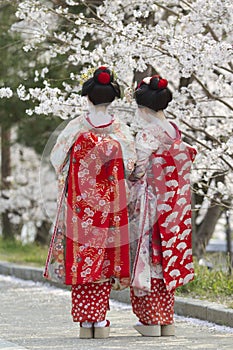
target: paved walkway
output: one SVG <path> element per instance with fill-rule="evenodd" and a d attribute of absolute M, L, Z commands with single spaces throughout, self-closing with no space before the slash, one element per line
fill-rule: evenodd
<path fill-rule="evenodd" d="M 140 350 L 144 349 L 169 350 L 210 349 L 221 350 L 226 349 L 233 350 L 233 329 L 191 319 L 186 319 L 182 317 L 176 317 L 176 337 L 169 337 L 153 338 L 140 336 L 132 327 L 136 320 L 132 313 L 129 305 L 120 303 L 115 301 L 111 301 L 111 311 L 109 311 L 108 316 L 112 323 L 110 338 L 102 340 L 94 339 L 88 340 L 78 339 L 78 324 L 73 323 L 70 314 L 70 292 L 66 290 L 56 288 L 38 283 L 28 281 L 24 281 L 7 276 L 0 276 L 0 349 L 9 350 L 22 350 L 27 349 L 54 350 L 58 349 L 63 350 L 115 350 L 119 349 Z"/>

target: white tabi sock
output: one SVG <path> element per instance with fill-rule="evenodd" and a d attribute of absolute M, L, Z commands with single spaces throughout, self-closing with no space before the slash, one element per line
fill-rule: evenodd
<path fill-rule="evenodd" d="M 96 322 L 94 323 L 94 327 L 105 327 L 107 323 L 107 320 L 103 320 L 103 321 Z"/>
<path fill-rule="evenodd" d="M 84 322 L 82 322 L 82 327 L 85 328 L 92 328 L 93 324 L 93 323 L 86 321 Z"/>

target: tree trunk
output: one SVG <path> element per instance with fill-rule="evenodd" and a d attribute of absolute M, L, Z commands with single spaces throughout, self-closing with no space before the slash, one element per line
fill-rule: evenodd
<path fill-rule="evenodd" d="M 205 216 L 200 224 L 196 226 L 195 234 L 193 244 L 194 255 L 198 258 L 200 258 L 205 253 L 206 247 L 213 234 L 216 225 L 223 211 L 223 207 L 217 204 L 215 200 L 213 200 L 210 204 L 209 208 L 208 208 Z M 225 177 L 225 175 L 220 173 L 215 173 L 217 174 L 213 174 L 213 179 L 214 178 L 216 182 L 220 182 L 224 183 Z M 218 195 L 216 192 L 215 196 L 217 197 Z M 198 195 L 195 197 L 198 198 Z M 210 185 L 211 187 L 211 183 L 210 181 Z"/>
<path fill-rule="evenodd" d="M 49 233 L 49 232 L 51 228 L 51 223 L 49 222 L 43 221 L 42 225 L 37 229 L 37 233 L 36 235 L 35 242 L 37 242 L 43 245 L 48 245 L 49 242 L 51 237 Z"/>
<path fill-rule="evenodd" d="M 3 122 L 1 129 L 1 190 L 3 191 L 9 189 L 10 185 L 8 179 L 7 181 L 7 177 L 11 175 L 10 154 L 10 149 L 11 135 L 10 128 L 6 127 Z M 14 237 L 13 229 L 8 216 L 8 211 L 7 211 L 1 215 L 2 223 L 2 233 L 3 239 L 13 239 Z"/>
<path fill-rule="evenodd" d="M 222 213 L 223 208 L 218 205 L 214 205 L 209 207 L 207 212 L 198 230 L 196 230 L 194 238 L 193 247 L 194 254 L 198 259 L 202 257 L 205 252 L 206 248 L 207 245 L 212 236 L 215 229 L 215 227 Z"/>

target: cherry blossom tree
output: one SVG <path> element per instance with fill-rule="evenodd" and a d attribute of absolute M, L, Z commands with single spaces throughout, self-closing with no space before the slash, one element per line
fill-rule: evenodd
<path fill-rule="evenodd" d="M 180 127 L 187 142 L 196 146 L 198 151 L 192 175 L 193 193 L 194 248 L 196 255 L 201 256 L 223 211 L 231 210 L 233 194 L 233 139 L 232 74 L 233 70 L 232 59 L 232 29 L 233 15 L 232 0 L 193 0 L 189 1 L 175 0 L 127 0 L 123 1 L 65 0 L 48 1 L 32 0 L 18 1 L 17 16 L 18 20 L 11 29 L 20 33 L 24 39 L 24 51 L 31 52 L 39 51 L 45 66 L 39 71 L 35 69 L 35 80 L 43 81 L 43 87 L 26 88 L 24 82 L 18 87 L 17 92 L 20 99 L 26 101 L 32 100 L 36 103 L 35 108 L 27 108 L 27 114 L 50 114 L 63 119 L 69 118 L 79 114 L 83 103 L 79 94 L 81 83 L 90 73 L 89 68 L 104 64 L 108 65 L 114 70 L 125 93 L 123 99 L 115 105 L 120 116 L 130 124 L 134 122 L 135 104 L 132 99 L 131 92 L 135 83 L 145 76 L 157 73 L 169 80 L 169 86 L 173 92 L 173 100 L 167 111 L 167 116 L 175 121 Z M 67 70 L 67 76 L 58 88 L 53 80 L 48 79 L 49 64 L 59 57 L 63 57 L 64 66 Z"/>
<path fill-rule="evenodd" d="M 22 242 L 27 243 L 36 240 L 42 243 L 48 243 L 50 230 L 56 207 L 56 186 L 53 185 L 55 181 L 55 175 L 47 163 L 42 167 L 40 166 L 41 158 L 33 149 L 15 143 L 11 150 L 11 155 L 12 164 L 11 175 L 6 179 L 10 186 L 2 191 L 0 199 L 0 214 L 7 212 L 10 220 L 13 225 L 18 228 L 18 235 Z M 43 179 L 44 190 L 42 197 L 41 193 L 40 182 Z M 46 231 L 44 235 L 43 229 Z"/>
<path fill-rule="evenodd" d="M 31 77 L 31 73 L 40 66 L 40 61 L 37 61 L 37 52 L 35 51 L 33 55 L 22 50 L 23 42 L 21 35 L 14 31 L 10 31 L 11 26 L 15 20 L 16 4 L 9 1 L 0 1 L 0 58 L 1 62 L 0 71 L 0 162 L 0 170 L 1 186 L 0 199 L 1 203 L 0 214 L 1 221 L 0 226 L 3 239 L 13 239 L 17 234 L 20 229 L 21 225 L 26 225 L 25 214 L 22 216 L 22 209 L 25 202 L 25 211 L 28 210 L 28 202 L 24 200 L 24 197 L 20 197 L 20 193 L 25 194 L 27 189 L 31 186 L 36 189 L 28 192 L 31 196 L 31 202 L 38 203 L 38 198 L 36 188 L 38 188 L 38 180 L 36 176 L 39 171 L 34 168 L 35 175 L 31 177 L 31 181 L 27 181 L 24 190 L 21 182 L 15 180 L 16 174 L 21 174 L 20 167 L 22 167 L 23 158 L 19 155 L 24 151 L 16 152 L 19 157 L 15 158 L 15 138 L 25 145 L 32 145 L 36 150 L 40 152 L 42 144 L 44 149 L 45 134 L 49 135 L 49 131 L 54 129 L 55 125 L 59 123 L 59 119 L 44 117 L 37 119 L 35 129 L 35 118 L 29 118 L 25 112 L 25 102 L 19 100 L 15 92 L 21 81 L 23 80 L 27 86 L 38 85 Z M 42 228 L 46 225 L 44 220 L 41 225 L 36 224 L 37 230 L 37 238 L 42 240 Z M 21 220 L 19 225 L 15 226 L 15 217 Z M 38 155 L 35 155 L 35 162 L 40 165 Z M 33 104 L 31 101 L 27 101 L 27 107 Z M 17 136 L 15 133 L 15 128 L 17 124 Z M 13 130 L 16 137 L 12 138 Z M 30 159 L 31 165 L 34 159 Z M 14 215 L 19 212 L 21 215 Z M 31 155 L 36 152 L 31 151 Z M 19 195 L 18 200 L 16 200 L 17 195 Z M 13 177 L 14 181 L 10 181 Z M 48 237 L 47 230 L 46 235 Z"/>

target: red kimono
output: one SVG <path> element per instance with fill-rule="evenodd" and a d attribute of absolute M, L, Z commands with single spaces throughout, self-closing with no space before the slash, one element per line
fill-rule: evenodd
<path fill-rule="evenodd" d="M 156 124 L 152 124 L 138 133 L 136 140 L 136 147 L 138 151 L 138 161 L 134 177 L 139 179 L 131 188 L 131 199 L 133 204 L 129 207 L 134 209 L 130 212 L 131 230 L 131 250 L 133 258 L 132 278 L 130 294 L 133 310 L 140 322 L 146 325 L 168 325 L 174 323 L 174 289 L 192 280 L 194 276 L 191 241 L 191 208 L 190 185 L 190 170 L 196 151 L 182 141 L 180 133 L 174 124 L 176 137 L 172 139 L 163 128 Z"/>
<path fill-rule="evenodd" d="M 191 165 L 196 153 L 195 149 L 184 143 L 181 139 L 180 132 L 174 124 L 176 131 L 176 137 L 174 140 L 159 127 L 155 127 L 150 129 L 145 129 L 140 133 L 137 147 L 142 154 L 141 161 L 139 157 L 137 172 L 138 177 L 146 173 L 133 187 L 131 197 L 134 202 L 134 211 L 131 215 L 131 235 L 134 235 L 138 243 L 135 258 L 132 277 L 132 286 L 143 291 L 151 291 L 150 280 L 153 276 L 163 279 L 168 290 L 172 290 L 188 282 L 193 279 L 194 273 L 192 258 L 191 225 L 191 209 L 190 176 Z M 161 271 L 159 266 L 162 266 Z"/>
<path fill-rule="evenodd" d="M 107 136 L 101 136 L 92 132 L 88 132 L 80 135 L 75 142 L 72 147 L 70 155 L 70 163 L 68 179 L 67 210 L 67 228 L 66 251 L 66 284 L 84 284 L 112 278 L 116 278 L 120 280 L 129 280 L 129 257 L 128 234 L 128 218 L 126 204 L 126 196 L 124 166 L 122 159 L 122 151 L 119 142 Z"/>
<path fill-rule="evenodd" d="M 126 179 L 132 171 L 136 160 L 136 155 L 133 137 L 127 125 L 113 118 L 111 123 L 98 127 L 93 126 L 86 116 L 80 116 L 69 123 L 59 136 L 51 154 L 51 160 L 57 173 L 59 189 L 58 206 L 54 231 L 51 241 L 44 276 L 49 279 L 59 283 L 71 285 L 83 285 L 94 282 L 114 281 L 118 288 L 123 288 L 129 285 L 129 236 L 127 206 L 127 188 Z"/>

